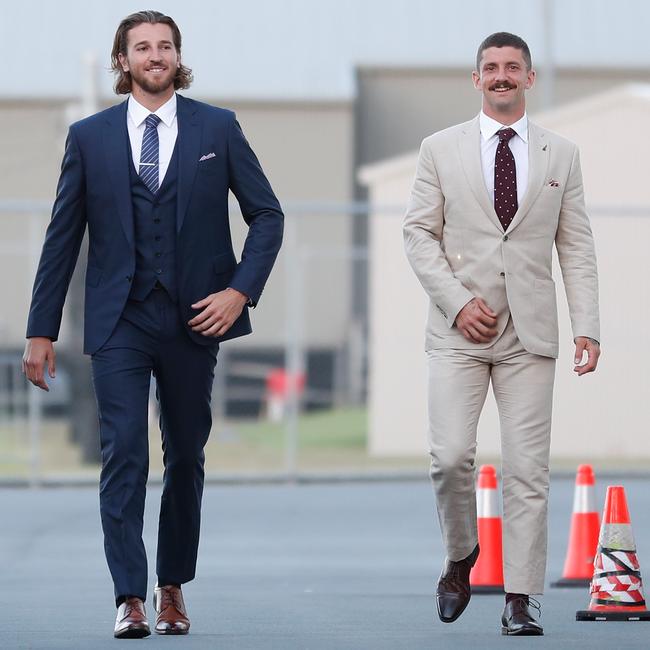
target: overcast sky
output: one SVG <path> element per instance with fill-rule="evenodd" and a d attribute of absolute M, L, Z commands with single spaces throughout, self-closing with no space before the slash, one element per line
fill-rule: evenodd
<path fill-rule="evenodd" d="M 160 0 L 152 7 L 171 15 L 179 25 L 184 37 L 183 61 L 195 70 L 195 82 L 189 94 L 208 97 L 289 99 L 345 99 L 354 96 L 354 66 L 358 64 L 407 65 L 466 65 L 470 71 L 477 44 L 491 31 L 511 30 L 528 40 L 535 62 L 542 64 L 546 55 L 543 25 L 543 2 L 550 1 L 553 7 L 552 40 L 554 56 L 559 64 L 649 66 L 650 56 L 647 29 L 650 24 L 650 3 L 645 0 L 234 0 L 225 1 L 195 0 L 174 1 Z M 79 96 L 83 83 L 83 53 L 93 52 L 104 69 L 108 67 L 113 35 L 120 20 L 131 12 L 150 7 L 128 0 L 22 0 L 0 0 L 0 35 L 6 72 L 0 92 L 4 97 Z M 110 97 L 112 76 L 102 70 L 101 94 Z"/>

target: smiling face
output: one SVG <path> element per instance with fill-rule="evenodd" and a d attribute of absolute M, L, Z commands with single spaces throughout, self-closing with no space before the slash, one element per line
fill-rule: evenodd
<path fill-rule="evenodd" d="M 512 124 L 523 116 L 525 111 L 525 91 L 532 87 L 535 79 L 535 71 L 527 68 L 522 50 L 514 47 L 506 46 L 502 47 L 490 47 L 483 50 L 478 71 L 474 71 L 472 75 L 475 88 L 483 94 L 483 111 L 490 117 L 504 124 Z"/>
<path fill-rule="evenodd" d="M 144 95 L 154 96 L 161 99 L 170 98 L 174 91 L 174 81 L 180 62 L 180 55 L 174 44 L 172 31 L 169 25 L 161 23 L 142 23 L 129 30 L 127 34 L 127 55 L 120 53 L 118 57 L 123 70 L 130 73 L 132 82 L 132 92 L 136 97 Z"/>

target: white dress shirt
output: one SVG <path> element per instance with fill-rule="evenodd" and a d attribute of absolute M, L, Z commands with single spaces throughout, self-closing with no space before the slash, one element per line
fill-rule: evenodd
<path fill-rule="evenodd" d="M 515 160 L 518 204 L 520 205 L 528 185 L 528 122 L 526 112 L 520 120 L 509 126 L 501 124 L 481 111 L 479 115 L 479 120 L 481 136 L 481 159 L 486 188 L 492 201 L 494 201 L 494 172 L 496 152 L 499 142 L 498 131 L 505 128 L 511 128 L 518 134 L 510 139 L 509 145 Z"/>
<path fill-rule="evenodd" d="M 175 92 L 171 98 L 154 112 L 161 120 L 157 127 L 159 142 L 159 186 L 162 184 L 172 156 L 178 132 L 177 113 L 177 101 Z M 142 141 L 145 129 L 145 120 L 152 112 L 137 102 L 131 95 L 128 100 L 127 115 L 127 125 L 135 171 L 139 173 L 139 169 Z"/>

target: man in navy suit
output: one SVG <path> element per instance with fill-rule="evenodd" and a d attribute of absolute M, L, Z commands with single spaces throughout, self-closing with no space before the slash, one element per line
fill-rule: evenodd
<path fill-rule="evenodd" d="M 116 33 L 112 55 L 117 93 L 131 95 L 124 102 L 70 126 L 55 201 L 35 281 L 29 317 L 23 369 L 30 382 L 47 391 L 44 366 L 54 378 L 55 358 L 53 342 L 57 340 L 65 297 L 86 227 L 90 236 L 86 284 L 84 351 L 92 357 L 92 371 L 99 412 L 102 459 L 100 506 L 107 562 L 113 579 L 118 611 L 114 634 L 121 639 L 151 634 L 144 607 L 147 588 L 147 562 L 142 533 L 148 462 L 147 410 L 151 373 L 156 377 L 165 470 L 160 514 L 154 599 L 157 634 L 187 634 L 190 625 L 180 587 L 195 577 L 204 471 L 204 449 L 211 427 L 210 399 L 219 342 L 252 332 L 247 308 L 256 306 L 282 243 L 283 211 L 232 112 L 181 97 L 174 90 L 190 87 L 192 72 L 181 63 L 181 35 L 173 19 L 158 12 L 144 11 L 125 17 Z M 235 194 L 249 229 L 239 264 L 233 252 L 228 216 L 228 190 Z"/>

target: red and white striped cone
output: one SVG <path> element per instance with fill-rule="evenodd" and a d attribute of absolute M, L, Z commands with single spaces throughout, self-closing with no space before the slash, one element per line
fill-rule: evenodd
<path fill-rule="evenodd" d="M 480 553 L 477 561 L 470 573 L 470 584 L 472 593 L 504 593 L 502 547 L 502 522 L 498 506 L 496 468 L 491 465 L 482 465 L 479 470 L 476 493 L 477 503 L 477 522 Z"/>
<path fill-rule="evenodd" d="M 562 577 L 558 580 L 551 583 L 551 587 L 588 587 L 593 574 L 594 560 L 598 545 L 599 527 L 599 517 L 596 510 L 594 494 L 595 480 L 593 469 L 590 465 L 583 464 L 578 467 L 576 477 L 571 525 L 567 550 Z"/>
<path fill-rule="evenodd" d="M 576 612 L 576 621 L 606 621 L 611 620 L 650 621 L 650 612 L 646 609 L 639 563 L 636 554 L 636 548 L 623 486 L 608 486 L 606 500 L 591 586 L 591 598 L 589 609 Z"/>

